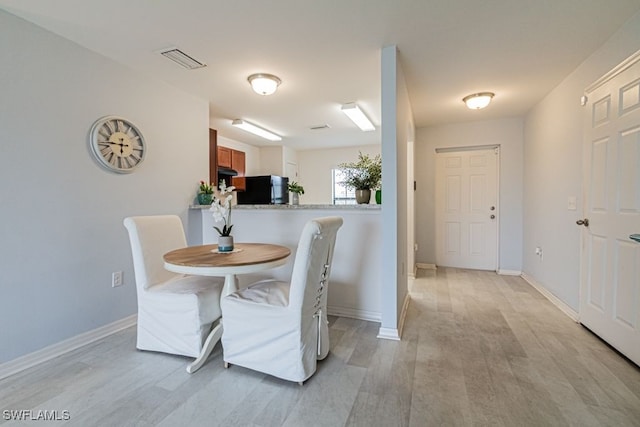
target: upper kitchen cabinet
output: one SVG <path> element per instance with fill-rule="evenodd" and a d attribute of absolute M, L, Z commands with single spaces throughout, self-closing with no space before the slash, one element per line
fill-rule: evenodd
<path fill-rule="evenodd" d="M 238 191 L 244 191 L 246 187 L 244 177 L 246 168 L 245 165 L 246 157 L 245 152 L 221 146 L 217 146 L 217 164 L 219 177 L 221 174 L 221 169 L 233 170 L 238 174 L 234 176 L 228 175 L 224 177 L 225 179 L 229 177 L 232 179 L 226 183 L 229 185 L 234 185 Z"/>
<path fill-rule="evenodd" d="M 232 149 L 226 147 L 218 146 L 217 151 L 218 167 L 222 167 L 226 168 L 233 169 L 232 164 Z"/>
<path fill-rule="evenodd" d="M 236 150 L 231 150 L 231 169 L 238 171 L 238 177 L 245 177 L 245 152 Z"/>

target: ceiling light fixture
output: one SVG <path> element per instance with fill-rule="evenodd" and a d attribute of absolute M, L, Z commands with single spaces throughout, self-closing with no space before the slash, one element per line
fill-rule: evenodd
<path fill-rule="evenodd" d="M 279 141 L 283 139 L 280 136 L 273 133 L 255 125 L 244 120 L 240 119 L 236 119 L 232 121 L 232 125 L 253 134 L 272 141 Z"/>
<path fill-rule="evenodd" d="M 341 111 L 344 113 L 363 131 L 371 131 L 375 130 L 375 126 L 372 123 L 360 109 L 355 102 L 342 105 Z"/>
<path fill-rule="evenodd" d="M 469 109 L 481 109 L 487 107 L 491 101 L 495 94 L 490 92 L 482 92 L 480 93 L 472 94 L 467 96 L 463 98 L 463 101 Z"/>
<path fill-rule="evenodd" d="M 250 75 L 247 79 L 255 92 L 261 95 L 269 95 L 273 94 L 281 83 L 281 80 L 277 76 L 270 74 L 260 73 Z"/>

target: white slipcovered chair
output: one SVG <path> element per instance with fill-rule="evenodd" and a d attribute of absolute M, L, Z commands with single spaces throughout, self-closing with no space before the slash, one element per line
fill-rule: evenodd
<path fill-rule="evenodd" d="M 224 323 L 222 341 L 225 366 L 234 364 L 301 384 L 316 371 L 316 362 L 325 358 L 329 351 L 329 340 L 326 311 L 328 283 L 337 231 L 343 222 L 341 217 L 326 217 L 312 220 L 305 225 L 299 241 L 290 283 L 272 280 L 260 281 L 224 297 L 221 302 Z"/>
<path fill-rule="evenodd" d="M 135 275 L 138 305 L 137 334 L 137 348 L 141 350 L 149 350 L 193 357 L 199 356 L 214 321 L 221 317 L 220 296 L 224 282 L 223 278 L 194 276 L 173 273 L 164 269 L 163 254 L 172 250 L 187 246 L 183 226 L 179 217 L 174 215 L 128 217 L 124 219 L 124 225 L 129 232 Z"/>

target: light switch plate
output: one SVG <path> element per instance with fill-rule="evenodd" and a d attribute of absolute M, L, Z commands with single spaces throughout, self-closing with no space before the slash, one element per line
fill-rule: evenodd
<path fill-rule="evenodd" d="M 569 196 L 568 199 L 568 210 L 572 210 L 573 211 L 577 210 L 577 200 L 576 196 Z"/>

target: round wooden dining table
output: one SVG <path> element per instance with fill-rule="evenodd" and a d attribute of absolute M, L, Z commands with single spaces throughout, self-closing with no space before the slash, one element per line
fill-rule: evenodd
<path fill-rule="evenodd" d="M 235 243 L 233 252 L 219 252 L 216 244 L 185 247 L 171 251 L 163 255 L 165 269 L 176 273 L 206 276 L 225 276 L 224 286 L 221 294 L 221 298 L 237 290 L 237 282 L 236 275 L 253 273 L 284 265 L 291 253 L 289 248 L 279 245 L 259 243 Z M 200 354 L 197 359 L 186 368 L 189 373 L 193 373 L 202 366 L 221 337 L 222 333 L 222 322 L 218 321 L 212 329 L 207 338 Z"/>

